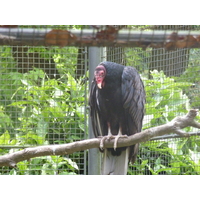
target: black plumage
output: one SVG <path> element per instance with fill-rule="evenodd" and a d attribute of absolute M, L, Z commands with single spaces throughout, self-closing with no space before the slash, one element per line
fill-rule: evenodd
<path fill-rule="evenodd" d="M 89 101 L 91 118 L 94 135 L 97 137 L 102 136 L 113 135 L 121 137 L 121 135 L 131 135 L 141 131 L 142 127 L 142 122 L 144 114 L 145 94 L 144 87 L 141 79 L 138 73 L 135 68 L 131 67 L 124 66 L 116 63 L 106 61 L 100 63 L 95 70 L 94 78 L 91 85 Z M 103 150 L 104 155 L 102 167 L 102 174 L 126 174 L 127 172 L 128 162 L 130 161 L 134 162 L 136 158 L 138 150 L 138 144 L 128 147 L 111 148 Z"/>

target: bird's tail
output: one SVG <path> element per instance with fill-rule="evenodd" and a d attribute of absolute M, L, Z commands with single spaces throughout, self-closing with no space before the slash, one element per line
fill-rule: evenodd
<path fill-rule="evenodd" d="M 123 150 L 120 155 L 116 156 L 113 156 L 111 151 L 107 149 L 104 150 L 102 164 L 101 174 L 104 175 L 125 175 L 127 174 L 129 158 L 129 151 L 130 151 L 129 147 L 125 149 L 127 150 Z"/>

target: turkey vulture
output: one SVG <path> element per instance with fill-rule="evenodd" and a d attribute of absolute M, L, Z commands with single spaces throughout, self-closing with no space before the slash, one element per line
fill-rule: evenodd
<path fill-rule="evenodd" d="M 118 175 L 123 175 L 127 174 L 128 164 L 130 160 L 133 164 L 137 156 L 139 144 L 137 144 L 127 147 L 117 147 L 117 139 L 120 137 L 125 137 L 140 132 L 142 128 L 142 122 L 144 114 L 145 94 L 143 83 L 138 73 L 134 67 L 126 66 L 112 62 L 105 61 L 100 63 L 96 68 L 94 74 L 94 78 L 91 84 L 89 101 L 90 109 L 90 113 L 93 130 L 95 137 L 104 136 L 102 140 L 112 138 L 113 134 L 115 138 L 114 148 L 101 149 L 103 148 L 100 144 L 100 151 L 103 152 L 103 156 L 101 174 Z"/>

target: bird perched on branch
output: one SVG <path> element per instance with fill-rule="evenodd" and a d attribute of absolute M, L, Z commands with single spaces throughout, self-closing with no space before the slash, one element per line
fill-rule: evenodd
<path fill-rule="evenodd" d="M 135 68 L 121 65 L 116 63 L 106 61 L 100 63 L 96 68 L 94 74 L 94 78 L 91 85 L 89 101 L 90 109 L 90 113 L 93 130 L 95 137 L 102 137 L 100 147 L 100 151 L 103 152 L 102 168 L 101 173 L 105 175 L 123 175 L 127 174 L 128 164 L 130 161 L 134 164 L 138 151 L 139 143 L 128 147 L 117 147 L 117 140 L 121 137 L 125 137 L 140 132 L 142 128 L 142 122 L 144 114 L 145 94 L 143 83 L 138 73 Z M 103 147 L 104 140 L 115 138 L 114 147 L 105 149 Z"/>

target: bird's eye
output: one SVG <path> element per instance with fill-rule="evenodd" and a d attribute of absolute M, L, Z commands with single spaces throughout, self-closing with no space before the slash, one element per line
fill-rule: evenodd
<path fill-rule="evenodd" d="M 105 75 L 104 72 L 98 71 L 100 72 L 95 72 L 94 76 L 95 74 L 95 78 L 96 77 L 102 78 L 106 76 Z"/>
<path fill-rule="evenodd" d="M 99 77 L 103 78 L 104 77 L 104 73 L 102 71 L 99 75 Z"/>

